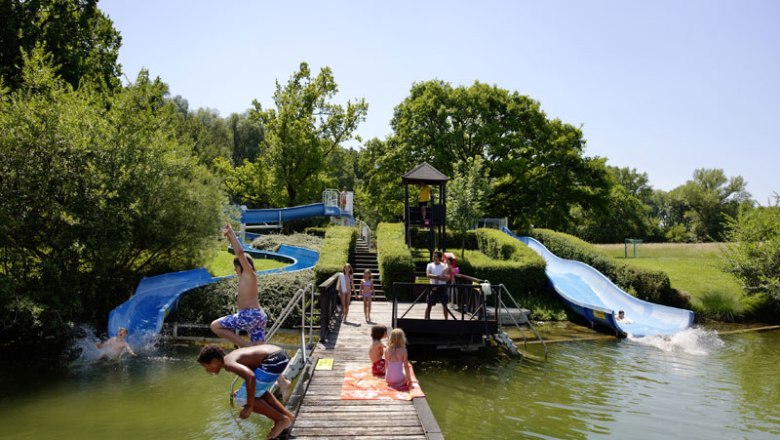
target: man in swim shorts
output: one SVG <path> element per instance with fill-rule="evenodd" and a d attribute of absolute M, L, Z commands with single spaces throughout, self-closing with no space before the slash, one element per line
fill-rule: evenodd
<path fill-rule="evenodd" d="M 284 371 L 289 362 L 288 354 L 278 346 L 267 344 L 247 347 L 237 349 L 226 355 L 222 349 L 215 345 L 207 345 L 201 351 L 197 360 L 210 374 L 215 375 L 224 369 L 241 377 L 245 380 L 246 394 L 246 401 L 240 413 L 241 419 L 246 419 L 254 412 L 264 415 L 274 421 L 274 425 L 269 433 L 267 438 L 276 438 L 287 428 L 291 425 L 295 417 L 273 394 L 268 391 L 273 384 Z"/>

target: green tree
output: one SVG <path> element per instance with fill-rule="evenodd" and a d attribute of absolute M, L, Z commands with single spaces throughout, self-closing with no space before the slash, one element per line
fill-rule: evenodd
<path fill-rule="evenodd" d="M 23 52 L 31 52 L 38 44 L 53 56 L 52 63 L 59 66 L 59 75 L 76 89 L 83 78 L 88 79 L 93 85 L 98 84 L 114 88 L 119 87 L 120 67 L 117 61 L 121 38 L 119 33 L 113 26 L 113 22 L 98 9 L 96 0 L 3 0 L 0 4 L 0 15 L 2 22 L 0 29 L 0 77 L 4 77 L 7 85 L 14 89 L 22 85 L 22 72 L 24 64 Z"/>
<path fill-rule="evenodd" d="M 225 201 L 215 177 L 193 157 L 190 146 L 178 141 L 176 107 L 167 97 L 168 87 L 142 70 L 135 83 L 108 96 L 96 93 L 86 82 L 77 90 L 57 76 L 51 65 L 53 59 L 38 48 L 24 62 L 22 85 L 16 91 L 0 95 L 0 240 L 0 272 L 4 286 L 0 291 L 1 345 L 21 335 L 26 341 L 75 322 L 105 323 L 109 311 L 129 296 L 141 276 L 189 268 L 203 259 L 203 253 L 211 247 L 224 215 Z"/>
<path fill-rule="evenodd" d="M 767 207 L 759 207 L 752 209 L 741 209 L 737 217 L 729 220 L 726 236 L 729 242 L 726 253 L 726 270 L 734 274 L 741 282 L 747 295 L 767 295 L 773 299 L 776 305 L 780 305 L 780 197 L 776 196 L 775 205 Z"/>
<path fill-rule="evenodd" d="M 465 257 L 465 231 L 476 225 L 478 219 L 483 216 L 487 197 L 490 190 L 489 182 L 484 172 L 484 161 L 481 156 L 475 156 L 465 161 L 460 161 L 455 164 L 454 175 L 448 185 L 448 196 L 447 219 L 449 224 L 461 233 L 462 240 L 461 245 L 461 258 Z"/>
<path fill-rule="evenodd" d="M 243 163 L 245 159 L 253 163 L 261 152 L 260 147 L 264 138 L 264 130 L 262 124 L 257 120 L 249 117 L 248 113 L 239 114 L 234 112 L 228 119 L 228 124 L 232 132 L 233 144 L 232 162 L 236 165 Z"/>
<path fill-rule="evenodd" d="M 284 195 L 283 206 L 292 206 L 317 197 L 321 191 L 327 160 L 343 142 L 350 140 L 359 123 L 364 120 L 368 107 L 363 98 L 354 103 L 348 101 L 345 107 L 331 102 L 338 89 L 330 67 L 323 67 L 314 79 L 307 63 L 301 63 L 299 70 L 292 75 L 286 86 L 282 86 L 277 82 L 273 99 L 276 108 L 264 110 L 259 102 L 255 100 L 250 115 L 262 123 L 266 133 L 261 147 L 266 153 L 264 159 L 273 176 L 276 192 Z"/>
<path fill-rule="evenodd" d="M 693 178 L 681 186 L 671 191 L 669 195 L 673 205 L 678 211 L 673 216 L 677 218 L 684 217 L 683 223 L 690 234 L 698 241 L 722 241 L 724 234 L 727 216 L 735 217 L 740 207 L 745 204 L 752 205 L 751 196 L 746 190 L 746 183 L 741 176 L 727 178 L 722 169 L 696 169 L 693 174 Z"/>
<path fill-rule="evenodd" d="M 399 176 L 424 160 L 444 173 L 451 174 L 455 163 L 479 155 L 484 159 L 487 173 L 493 186 L 487 208 L 491 215 L 509 217 L 517 228 L 533 223 L 559 229 L 571 222 L 571 208 L 577 204 L 587 209 L 607 201 L 609 186 L 604 160 L 583 157 L 585 142 L 579 129 L 558 120 L 549 120 L 536 101 L 520 94 L 477 82 L 468 87 L 453 87 L 440 80 L 413 84 L 408 97 L 396 107 L 391 123 L 394 133 L 392 137 L 372 150 L 365 153 L 367 157 L 377 157 L 381 149 L 384 155 L 379 162 L 360 161 L 374 167 L 366 171 L 370 191 L 374 192 L 373 204 L 391 203 L 392 212 L 399 212 L 397 194 L 404 195 Z"/>

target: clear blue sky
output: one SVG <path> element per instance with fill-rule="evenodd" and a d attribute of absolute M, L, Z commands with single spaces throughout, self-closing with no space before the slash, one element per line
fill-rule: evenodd
<path fill-rule="evenodd" d="M 308 1 L 102 0 L 98 6 L 110 16 L 123 38 L 119 60 L 126 76 L 133 81 L 142 67 L 169 84 L 172 95 L 183 95 L 192 108 L 209 107 L 224 116 L 249 109 L 254 98 L 269 108 L 277 79 L 283 85 L 304 60 L 316 71 L 325 66 L 331 67 L 340 90 L 336 103 L 363 97 L 369 104 L 369 115 L 357 132 L 365 139 L 388 136 L 393 108 L 407 96 L 412 83 L 436 78 L 456 85 L 470 85 L 476 80 L 526 95 L 540 102 L 547 115 L 582 128 L 588 145 L 585 155 L 607 157 L 610 165 L 631 167 L 648 174 L 652 187 L 669 191 L 690 179 L 695 168 L 722 168 L 728 176 L 743 175 L 754 198 L 764 205 L 773 192 L 780 193 L 778 129 L 780 125 L 780 0 L 622 1 L 454 1 Z"/>

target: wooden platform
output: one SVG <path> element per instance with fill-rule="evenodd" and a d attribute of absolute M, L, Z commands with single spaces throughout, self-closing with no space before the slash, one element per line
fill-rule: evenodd
<path fill-rule="evenodd" d="M 410 401 L 340 400 L 341 389 L 346 367 L 350 365 L 364 366 L 370 364 L 368 352 L 371 342 L 370 331 L 372 324 L 365 323 L 362 301 L 352 301 L 347 322 L 335 327 L 326 342 L 318 345 L 313 354 L 316 358 L 330 358 L 334 360 L 332 370 L 314 370 L 308 387 L 301 402 L 297 418 L 287 438 L 296 439 L 328 438 L 333 439 L 444 439 L 442 434 L 425 398 L 417 398 Z M 372 307 L 372 318 L 375 323 L 386 325 L 390 330 L 392 315 L 392 302 L 375 301 Z M 441 306 L 437 306 L 438 312 L 434 319 L 441 316 Z M 420 386 L 425 392 L 425 382 Z"/>

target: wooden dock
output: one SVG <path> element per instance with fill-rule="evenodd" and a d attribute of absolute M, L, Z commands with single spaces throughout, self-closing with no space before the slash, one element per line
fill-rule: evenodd
<path fill-rule="evenodd" d="M 371 344 L 370 330 L 372 325 L 365 322 L 362 301 L 352 301 L 348 321 L 334 327 L 325 343 L 319 343 L 313 354 L 317 358 L 333 358 L 333 370 L 312 370 L 311 378 L 303 396 L 295 422 L 289 433 L 289 439 L 405 439 L 411 440 L 444 439 L 442 434 L 425 398 L 416 398 L 410 401 L 392 400 L 340 400 L 341 390 L 346 368 L 350 366 L 365 366 L 371 364 L 367 353 Z M 372 321 L 392 329 L 392 302 L 375 301 L 372 306 Z M 441 312 L 441 306 L 437 306 L 437 318 Z M 425 393 L 424 381 L 420 386 Z"/>

